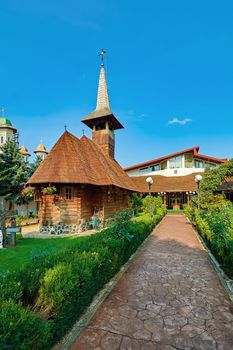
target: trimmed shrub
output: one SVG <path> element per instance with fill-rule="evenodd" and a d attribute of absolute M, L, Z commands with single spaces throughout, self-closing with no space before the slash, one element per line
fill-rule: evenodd
<path fill-rule="evenodd" d="M 0 275 L 0 302 L 8 300 L 12 300 L 12 301 L 16 302 L 20 301 L 21 298 L 23 293 L 23 289 L 21 281 L 17 278 L 17 274 L 7 272 L 6 274 L 2 275 Z"/>
<path fill-rule="evenodd" d="M 51 250 L 40 252 L 16 274 L 10 273 L 1 277 L 2 287 L 0 294 L 0 300 L 4 306 L 0 314 L 2 327 L 1 349 L 46 349 L 60 339 L 80 316 L 91 302 L 94 296 L 104 285 L 121 267 L 129 258 L 161 219 L 161 215 L 152 216 L 145 214 L 130 220 L 130 211 L 124 211 L 116 216 L 112 221 L 110 227 L 96 234 L 84 239 L 79 238 L 62 250 L 57 251 Z M 10 334 L 3 324 L 6 318 L 6 326 L 9 322 L 13 330 Z M 7 340 L 11 336 L 11 341 Z M 27 321 L 29 326 L 27 330 Z M 34 313 L 28 309 L 32 309 Z"/>
<path fill-rule="evenodd" d="M 233 207 L 231 203 L 225 202 L 221 207 L 217 208 L 209 208 L 209 210 L 201 212 L 200 216 L 196 208 L 186 208 L 185 212 L 193 224 L 195 225 L 198 232 L 203 238 L 215 257 L 222 266 L 224 270 L 229 277 L 233 278 Z"/>
<path fill-rule="evenodd" d="M 58 311 L 62 306 L 65 301 L 72 296 L 73 289 L 77 287 L 76 281 L 76 277 L 73 273 L 71 265 L 60 263 L 49 269 L 48 269 L 45 274 L 41 281 L 41 284 L 38 295 L 38 298 L 36 302 L 36 307 L 39 312 L 43 317 L 47 319 L 55 317 Z"/>
<path fill-rule="evenodd" d="M 142 199 L 142 210 L 144 214 L 154 215 L 158 214 L 158 210 L 160 213 L 163 212 L 162 203 L 162 199 L 160 196 L 156 197 L 149 195 Z"/>
<path fill-rule="evenodd" d="M 7 300 L 0 303 L 0 346 L 1 350 L 7 350 L 11 349 L 18 350 L 28 350 L 32 349 L 43 350 L 49 349 L 50 341 L 50 336 L 49 325 L 47 324 L 40 318 L 34 313 L 11 300 Z"/>
<path fill-rule="evenodd" d="M 128 231 L 128 225 L 129 221 L 132 216 L 132 212 L 129 210 L 125 210 L 115 215 L 113 219 L 110 222 L 110 227 L 109 225 L 110 230 L 115 238 L 119 239 L 121 238 L 126 239 L 130 239 L 130 237 Z"/>

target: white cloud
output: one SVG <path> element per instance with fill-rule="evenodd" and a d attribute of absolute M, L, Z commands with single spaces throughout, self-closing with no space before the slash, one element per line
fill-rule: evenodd
<path fill-rule="evenodd" d="M 172 120 L 168 121 L 168 125 L 177 124 L 183 125 L 187 124 L 187 123 L 192 121 L 192 119 L 188 118 L 186 118 L 182 120 L 181 120 L 177 118 L 173 118 Z"/>

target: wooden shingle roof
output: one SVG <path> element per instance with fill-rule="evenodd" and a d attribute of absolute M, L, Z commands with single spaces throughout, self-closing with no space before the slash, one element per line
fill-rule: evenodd
<path fill-rule="evenodd" d="M 195 182 L 195 175 L 198 173 L 194 173 L 189 175 L 183 176 L 176 176 L 168 177 L 160 175 L 157 175 L 149 176 L 153 178 L 153 184 L 151 187 L 151 192 L 156 192 L 154 193 L 163 192 L 194 192 L 197 190 L 197 186 Z M 132 179 L 140 192 L 144 192 L 145 193 L 149 192 L 148 183 L 147 185 L 146 180 L 147 176 L 140 176 L 138 177 L 132 177 Z"/>
<path fill-rule="evenodd" d="M 136 190 L 136 186 L 130 177 L 129 177 L 115 160 L 105 155 L 100 146 L 85 136 L 80 139 L 66 131 L 59 139 L 43 162 L 28 181 L 28 184 L 34 185 L 39 184 L 54 184 L 58 183 L 71 184 L 89 184 L 102 186 L 105 185 L 112 185 L 126 189 L 132 190 Z"/>

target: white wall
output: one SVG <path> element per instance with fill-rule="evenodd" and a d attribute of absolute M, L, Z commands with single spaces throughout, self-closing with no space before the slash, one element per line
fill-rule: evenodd
<path fill-rule="evenodd" d="M 182 158 L 182 167 L 180 168 L 175 168 L 171 169 L 169 168 L 170 164 L 170 159 L 174 158 L 172 157 L 167 159 L 167 169 L 156 171 L 150 171 L 149 168 L 147 172 L 146 169 L 144 172 L 139 170 L 139 169 L 143 167 L 138 167 L 137 169 L 133 169 L 128 171 L 126 171 L 129 176 L 143 176 L 160 175 L 169 177 L 176 176 L 184 176 L 189 175 L 193 173 L 197 173 L 204 172 L 205 168 L 195 168 L 194 163 L 195 165 L 195 158 L 193 158 L 193 166 L 190 168 L 185 168 L 185 156 L 183 153 Z"/>
<path fill-rule="evenodd" d="M 205 169 L 203 168 L 180 168 L 176 169 L 168 169 L 157 171 L 153 171 L 145 173 L 139 172 L 137 168 L 134 173 L 132 170 L 131 172 L 127 172 L 128 175 L 132 177 L 143 176 L 160 175 L 169 177 L 174 176 L 185 176 L 193 173 L 197 173 L 204 172 Z"/>

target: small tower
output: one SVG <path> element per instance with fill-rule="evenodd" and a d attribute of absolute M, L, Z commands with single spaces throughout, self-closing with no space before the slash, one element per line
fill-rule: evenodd
<path fill-rule="evenodd" d="M 95 143 L 99 144 L 106 155 L 114 159 L 115 151 L 115 139 L 114 130 L 123 128 L 122 124 L 120 123 L 111 111 L 110 108 L 106 78 L 104 64 L 104 55 L 106 52 L 102 49 L 100 54 L 102 58 L 99 80 L 97 100 L 96 109 L 91 113 L 81 120 L 83 123 L 92 129 L 92 139 Z"/>
<path fill-rule="evenodd" d="M 0 148 L 8 141 L 13 140 L 16 138 L 14 137 L 17 132 L 16 128 L 13 127 L 11 121 L 7 118 L 5 118 L 4 112 L 4 108 L 0 111 L 2 112 L 2 116 L 0 118 Z"/>
<path fill-rule="evenodd" d="M 23 145 L 19 148 L 19 153 L 27 160 L 31 155 L 29 153 L 27 148 Z"/>
<path fill-rule="evenodd" d="M 44 160 L 48 153 L 46 150 L 45 146 L 41 143 L 39 143 L 35 150 L 34 149 L 34 153 L 37 155 L 35 156 L 39 156 Z"/>

